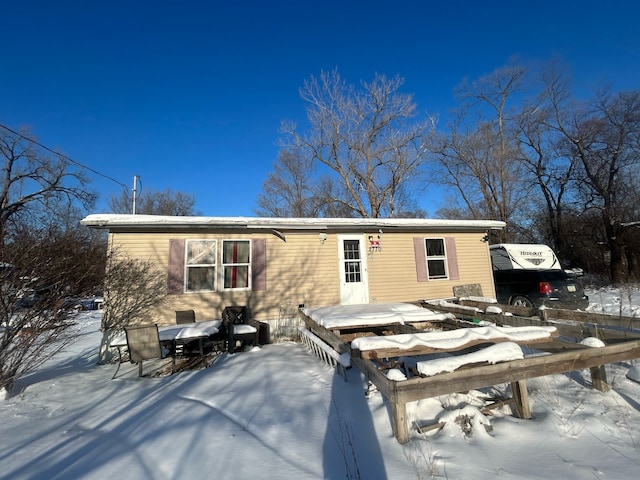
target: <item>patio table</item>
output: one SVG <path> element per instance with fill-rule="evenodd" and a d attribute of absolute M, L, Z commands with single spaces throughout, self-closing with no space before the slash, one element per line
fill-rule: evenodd
<path fill-rule="evenodd" d="M 158 326 L 158 332 L 160 343 L 171 343 L 171 350 L 175 356 L 176 344 L 181 343 L 183 344 L 198 340 L 199 344 L 200 357 L 204 356 L 203 346 L 204 340 L 218 333 L 222 324 L 222 320 L 209 320 L 207 321 L 195 322 L 177 325 L 170 325 Z M 121 349 L 127 347 L 126 334 L 123 332 L 115 336 L 110 343 L 110 346 L 118 349 L 119 360 L 120 364 L 122 360 L 122 354 Z"/>
<path fill-rule="evenodd" d="M 200 356 L 204 357 L 203 345 L 205 340 L 211 336 L 217 334 L 222 324 L 222 320 L 208 320 L 210 321 L 195 322 L 171 326 L 158 327 L 159 333 L 160 341 L 171 341 L 173 350 L 175 353 L 175 348 L 178 343 L 185 344 L 198 339 L 199 345 Z"/>

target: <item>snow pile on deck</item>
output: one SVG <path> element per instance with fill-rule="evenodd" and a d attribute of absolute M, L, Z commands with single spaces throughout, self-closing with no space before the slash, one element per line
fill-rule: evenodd
<path fill-rule="evenodd" d="M 482 309 L 478 307 L 461 305 L 445 299 L 435 299 L 433 300 L 425 300 L 425 303 L 430 304 L 436 306 L 451 308 L 455 308 L 459 310 L 462 310 L 475 313 L 482 312 Z"/>
<path fill-rule="evenodd" d="M 494 342 L 498 340 L 506 340 L 514 342 L 523 342 L 539 340 L 551 337 L 556 331 L 556 327 L 550 326 L 534 326 L 512 327 L 487 326 L 485 327 L 466 328 L 447 331 L 441 331 L 383 336 L 362 337 L 354 339 L 351 343 L 351 348 L 363 351 L 381 349 L 398 349 L 405 350 L 417 347 L 427 347 L 442 350 L 453 350 L 472 343 L 487 342 Z"/>
<path fill-rule="evenodd" d="M 329 329 L 336 328 L 376 325 L 399 324 L 426 321 L 436 321 L 454 318 L 453 314 L 439 313 L 408 303 L 380 303 L 378 304 L 336 305 L 323 307 L 305 308 L 303 313 L 313 319 L 316 323 Z"/>
<path fill-rule="evenodd" d="M 465 365 L 485 362 L 491 364 L 525 358 L 521 348 L 517 343 L 511 342 L 502 342 L 468 354 L 463 355 L 451 356 L 417 362 L 417 368 L 419 373 L 423 375 L 430 376 L 445 372 L 452 372 Z"/>

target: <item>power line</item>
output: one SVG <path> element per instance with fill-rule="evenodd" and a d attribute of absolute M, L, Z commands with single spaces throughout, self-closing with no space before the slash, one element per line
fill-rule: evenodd
<path fill-rule="evenodd" d="M 73 164 L 79 167 L 87 170 L 95 174 L 104 178 L 112 181 L 124 188 L 128 190 L 128 186 L 111 177 L 96 170 L 88 166 L 74 160 L 69 157 L 46 146 L 33 139 L 13 130 L 10 128 L 0 123 L 0 126 L 11 133 L 56 155 L 63 158 Z"/>

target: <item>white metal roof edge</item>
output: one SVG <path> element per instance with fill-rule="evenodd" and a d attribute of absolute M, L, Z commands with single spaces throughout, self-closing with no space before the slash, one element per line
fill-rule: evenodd
<path fill-rule="evenodd" d="M 169 228 L 238 228 L 298 230 L 305 230 L 360 227 L 365 228 L 442 228 L 484 230 L 505 228 L 505 222 L 493 220 L 470 220 L 383 218 L 285 218 L 263 217 L 223 217 L 138 215 L 128 214 L 91 214 L 80 221 L 89 227 L 109 229 L 113 228 L 130 227 L 143 229 L 164 227 Z"/>

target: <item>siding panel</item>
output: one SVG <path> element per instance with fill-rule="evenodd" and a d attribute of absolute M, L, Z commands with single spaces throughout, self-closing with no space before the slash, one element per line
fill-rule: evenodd
<path fill-rule="evenodd" d="M 245 231 L 217 233 L 195 232 L 177 233 L 115 233 L 110 236 L 112 247 L 125 251 L 133 257 L 153 261 L 166 272 L 169 267 L 170 239 L 264 239 L 266 268 L 268 279 L 265 290 L 194 293 L 171 296 L 169 305 L 155 313 L 159 323 L 174 323 L 175 317 L 174 310 L 194 308 L 198 320 L 219 318 L 225 305 L 249 305 L 258 320 L 278 319 L 282 307 L 294 305 L 319 306 L 339 304 L 339 281 L 337 233 L 327 232 L 327 240 L 321 241 L 317 232 L 286 233 L 286 241 L 274 236 L 265 236 L 264 232 L 249 234 Z M 459 280 L 438 280 L 418 282 L 414 238 L 423 238 L 428 235 L 405 233 L 384 233 L 383 250 L 368 254 L 367 263 L 370 302 L 407 301 L 435 298 L 452 297 L 454 286 L 469 283 L 480 283 L 484 296 L 494 296 L 491 267 L 487 243 L 480 241 L 484 234 L 478 233 L 446 234 L 455 238 Z"/>

